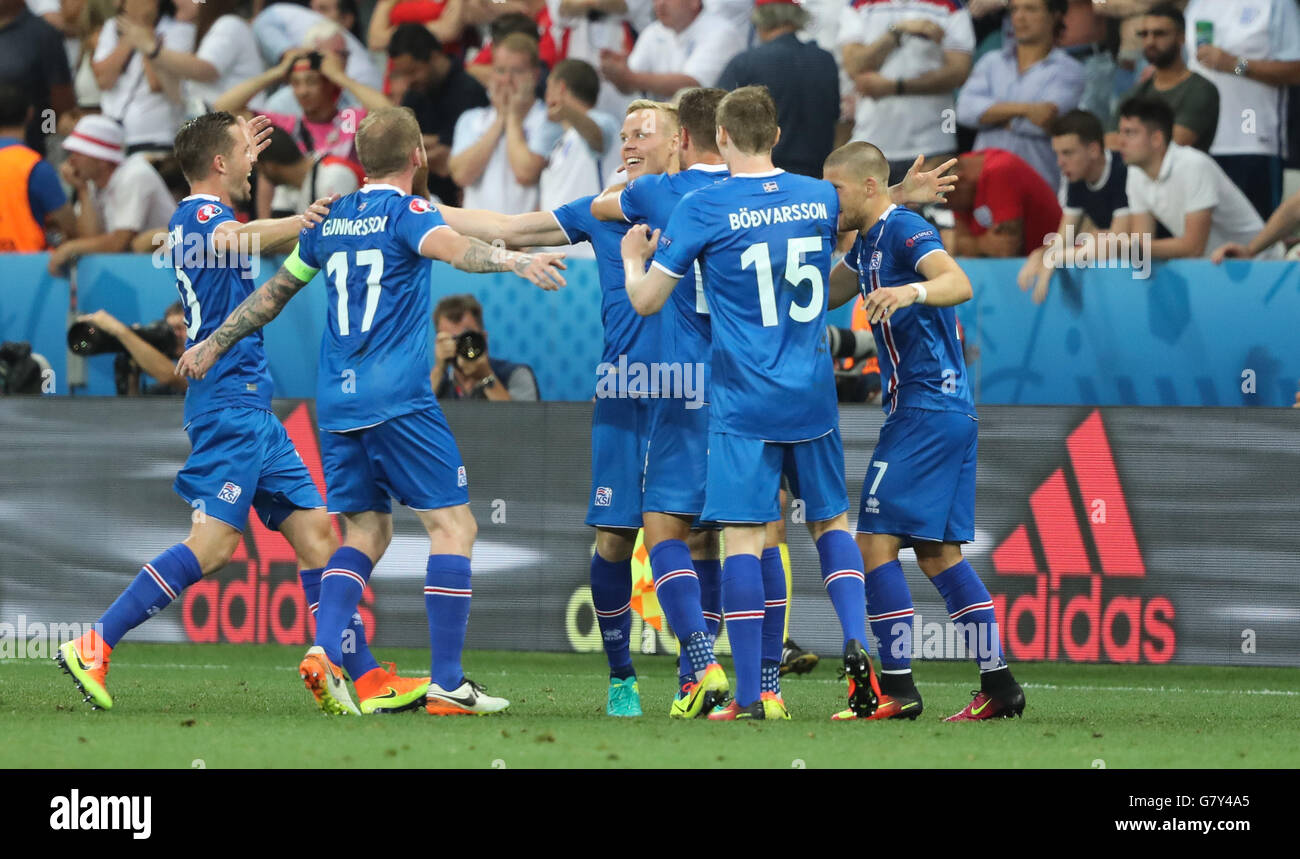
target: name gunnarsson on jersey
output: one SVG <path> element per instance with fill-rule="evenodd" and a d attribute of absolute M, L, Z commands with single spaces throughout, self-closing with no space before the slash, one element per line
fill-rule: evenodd
<path fill-rule="evenodd" d="M 389 216 L 385 215 L 351 219 L 328 219 L 322 226 L 322 236 L 333 236 L 337 235 L 352 236 L 363 236 L 386 232 Z"/>
<path fill-rule="evenodd" d="M 774 224 L 806 220 L 826 220 L 829 216 L 827 206 L 823 203 L 803 203 L 752 209 L 743 206 L 738 212 L 729 213 L 728 217 L 731 230 L 747 229 Z"/>

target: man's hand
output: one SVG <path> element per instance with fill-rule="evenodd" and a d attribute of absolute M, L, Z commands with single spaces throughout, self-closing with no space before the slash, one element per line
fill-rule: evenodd
<path fill-rule="evenodd" d="M 1232 73 L 1235 69 L 1237 58 L 1231 54 L 1212 44 L 1204 44 L 1197 47 L 1196 54 L 1197 60 L 1207 68 L 1226 73 Z"/>
<path fill-rule="evenodd" d="M 534 101 L 532 89 L 523 83 L 511 87 L 508 94 L 506 105 L 508 114 L 522 123 L 531 109 Z"/>
<path fill-rule="evenodd" d="M 255 164 L 261 152 L 270 145 L 273 128 L 271 120 L 263 115 L 257 115 L 248 120 L 241 116 L 237 117 L 238 126 L 246 142 L 250 156 L 250 160 Z"/>
<path fill-rule="evenodd" d="M 624 260 L 638 261 L 643 269 L 646 262 L 651 258 L 657 246 L 660 234 L 659 230 L 650 231 L 646 224 L 639 224 L 632 227 L 625 235 L 621 242 L 621 249 Z"/>
<path fill-rule="evenodd" d="M 65 241 L 64 243 L 50 252 L 47 264 L 47 270 L 52 276 L 65 277 L 65 269 L 76 260 L 77 256 L 71 242 Z"/>
<path fill-rule="evenodd" d="M 454 335 L 447 332 L 442 332 L 437 334 L 435 341 L 435 363 L 445 365 L 456 358 L 456 343 L 458 335 Z"/>
<path fill-rule="evenodd" d="M 1019 288 L 1023 291 L 1028 291 L 1032 288 L 1031 298 L 1034 304 L 1041 304 L 1046 298 L 1054 270 L 1044 264 L 1045 255 L 1044 250 L 1040 248 L 1029 255 L 1018 274 L 1017 281 Z"/>
<path fill-rule="evenodd" d="M 209 339 L 205 338 L 188 349 L 177 362 L 176 369 L 176 375 L 194 379 L 202 379 L 221 355 Z"/>
<path fill-rule="evenodd" d="M 156 35 L 152 27 L 147 26 L 127 18 L 124 14 L 119 14 L 115 19 L 117 30 L 121 41 L 130 45 L 133 49 L 142 54 L 148 54 L 155 45 L 155 40 L 162 38 Z"/>
<path fill-rule="evenodd" d="M 909 306 L 915 302 L 917 295 L 916 290 L 910 285 L 882 288 L 871 292 L 866 298 L 864 304 L 868 319 L 871 324 L 886 320 L 898 309 Z"/>
<path fill-rule="evenodd" d="M 1052 102 L 1035 102 L 1028 106 L 1024 115 L 1030 121 L 1046 130 L 1056 118 L 1058 113 L 1058 106 Z"/>
<path fill-rule="evenodd" d="M 945 201 L 945 196 L 954 189 L 959 179 L 955 174 L 944 175 L 959 162 L 956 158 L 950 159 L 932 170 L 924 172 L 920 171 L 925 161 L 924 155 L 918 155 L 900 184 L 900 189 L 905 203 L 923 204 Z"/>
<path fill-rule="evenodd" d="M 630 75 L 630 70 L 627 64 L 628 55 L 603 48 L 600 53 L 600 70 L 604 78 L 610 81 L 613 85 L 622 90 L 631 88 L 628 79 Z"/>
<path fill-rule="evenodd" d="M 875 71 L 868 70 L 859 73 L 852 78 L 859 94 L 874 99 L 879 99 L 896 94 L 896 82 Z"/>
<path fill-rule="evenodd" d="M 303 229 L 313 229 L 327 217 L 331 204 L 339 198 L 338 193 L 327 197 L 317 199 L 299 216 L 303 223 Z"/>
<path fill-rule="evenodd" d="M 71 161 L 64 161 L 59 167 L 58 172 L 60 176 L 69 185 L 79 192 L 85 192 L 88 185 L 88 181 L 80 177 L 73 167 Z M 83 201 L 82 205 L 89 205 L 89 201 Z"/>
<path fill-rule="evenodd" d="M 1210 259 L 1215 265 L 1219 265 L 1226 259 L 1249 259 L 1252 255 L 1247 247 L 1238 243 L 1227 243 L 1214 251 L 1211 255 Z"/>
<path fill-rule="evenodd" d="M 905 20 L 895 25 L 897 31 L 922 37 L 941 44 L 946 34 L 943 28 L 932 20 L 918 18 Z"/>
<path fill-rule="evenodd" d="M 546 291 L 556 291 L 567 283 L 559 271 L 568 268 L 563 261 L 566 255 L 560 252 L 543 252 L 531 254 L 518 254 L 513 269 L 516 275 L 533 283 Z"/>
<path fill-rule="evenodd" d="M 320 51 L 322 58 L 320 66 L 320 73 L 331 82 L 337 84 L 346 78 L 344 66 L 340 55 L 333 51 L 326 50 Z"/>
<path fill-rule="evenodd" d="M 292 71 L 292 67 L 298 60 L 307 56 L 310 52 L 308 49 L 295 47 L 288 50 L 282 55 L 279 63 L 274 67 L 277 77 L 287 79 L 290 75 Z"/>
<path fill-rule="evenodd" d="M 78 322 L 89 323 L 99 330 L 118 340 L 127 327 L 105 310 L 101 309 L 93 313 L 80 315 L 77 319 Z"/>

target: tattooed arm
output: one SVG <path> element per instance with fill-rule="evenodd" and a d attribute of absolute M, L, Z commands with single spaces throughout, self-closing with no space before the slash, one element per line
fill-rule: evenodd
<path fill-rule="evenodd" d="M 554 290 L 566 284 L 560 270 L 565 268 L 563 253 L 542 253 L 530 254 L 513 251 L 462 235 L 449 227 L 435 229 L 425 236 L 419 250 L 423 256 L 449 263 L 460 270 L 473 273 L 510 272 L 535 284 L 545 290 Z"/>
<path fill-rule="evenodd" d="M 188 349 L 177 363 L 177 375 L 201 380 L 220 356 L 241 339 L 272 321 L 292 297 L 310 281 L 310 275 L 304 281 L 282 266 L 273 277 L 245 299 L 210 336 Z"/>

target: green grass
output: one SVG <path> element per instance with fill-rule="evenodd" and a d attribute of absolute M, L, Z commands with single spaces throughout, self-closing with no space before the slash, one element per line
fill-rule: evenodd
<path fill-rule="evenodd" d="M 1016 665 L 1017 677 L 1026 688 L 1028 707 L 1024 719 L 970 724 L 943 724 L 941 719 L 964 706 L 975 681 L 973 666 L 957 663 L 918 663 L 916 676 L 927 708 L 917 723 L 831 723 L 826 717 L 843 706 L 843 688 L 829 659 L 808 676 L 786 679 L 783 692 L 795 718 L 792 722 L 751 724 L 671 721 L 665 716 L 675 681 L 674 665 L 666 656 L 638 658 L 644 717 L 628 721 L 604 717 L 605 669 L 600 655 L 473 652 L 465 659 L 470 676 L 513 701 L 508 713 L 484 718 L 433 718 L 421 712 L 358 718 L 328 718 L 317 711 L 295 673 L 302 649 L 273 646 L 127 644 L 115 655 L 109 681 L 115 709 L 98 713 L 82 703 L 71 680 L 47 660 L 8 660 L 0 665 L 0 768 L 189 768 L 199 759 L 208 767 L 492 767 L 684 767 L 872 767 L 1091 767 L 1099 758 L 1108 767 L 1300 767 L 1300 670 L 1040 664 Z M 414 673 L 426 657 L 422 652 L 386 650 L 381 655 L 397 659 L 404 673 Z"/>

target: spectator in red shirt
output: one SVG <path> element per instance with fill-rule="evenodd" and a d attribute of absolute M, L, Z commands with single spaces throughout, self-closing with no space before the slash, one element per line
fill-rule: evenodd
<path fill-rule="evenodd" d="M 463 51 L 458 40 L 468 23 L 468 0 L 379 0 L 371 16 L 367 40 L 368 48 L 373 51 L 385 51 L 396 28 L 402 24 L 413 23 L 424 25 L 452 55 L 458 56 Z"/>
<path fill-rule="evenodd" d="M 1043 244 L 1044 238 L 1056 230 L 1062 217 L 1062 211 L 1055 192 L 1035 169 L 1014 153 L 998 149 L 984 149 L 960 155 L 956 171 L 960 181 L 947 198 L 955 219 L 954 228 L 943 231 L 944 244 L 954 256 L 1022 257 Z"/>

